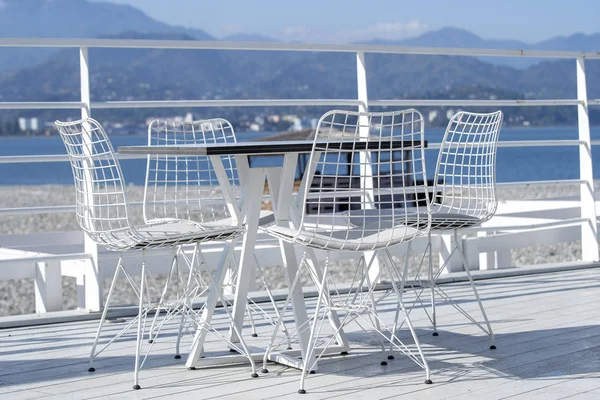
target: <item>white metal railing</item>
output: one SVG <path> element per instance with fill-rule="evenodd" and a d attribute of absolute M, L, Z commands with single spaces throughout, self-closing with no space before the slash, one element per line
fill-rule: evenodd
<path fill-rule="evenodd" d="M 80 109 L 83 117 L 91 116 L 92 109 L 207 107 L 305 106 L 338 106 L 355 107 L 366 112 L 370 106 L 399 106 L 403 107 L 438 106 L 477 106 L 498 107 L 531 106 L 575 106 L 578 110 L 578 140 L 537 140 L 500 142 L 499 147 L 557 146 L 575 146 L 579 147 L 580 179 L 550 181 L 559 184 L 580 184 L 580 217 L 570 222 L 581 225 L 582 252 L 584 261 L 597 261 L 599 257 L 592 165 L 591 145 L 600 143 L 600 141 L 591 141 L 588 116 L 588 106 L 600 105 L 600 99 L 588 100 L 584 64 L 585 59 L 600 59 L 600 53 L 588 52 L 450 48 L 416 47 L 352 44 L 348 45 L 281 43 L 229 42 L 183 40 L 86 39 L 85 39 L 0 38 L 0 47 L 33 47 L 78 48 L 80 56 L 80 83 L 81 101 L 74 102 L 0 102 L 0 109 Z M 92 102 L 90 97 L 88 48 L 155 49 L 186 49 L 192 51 L 213 50 L 339 52 L 356 54 L 357 68 L 357 99 L 285 99 L 213 100 L 133 101 L 112 101 Z M 573 72 L 577 75 L 577 97 L 573 99 L 517 100 L 485 100 L 455 99 L 449 100 L 369 99 L 367 95 L 368 80 L 365 59 L 365 53 L 466 56 L 525 57 L 571 59 L 575 60 Z M 68 160 L 67 155 L 42 155 L 6 156 L 0 157 L 0 163 L 47 162 L 64 162 Z M 37 207 L 6 208 L 0 210 L 0 216 L 10 214 L 63 212 L 72 210 L 73 206 L 41 206 Z M 85 242 L 85 252 L 91 255 L 97 266 L 98 248 L 90 241 Z M 548 183 L 548 181 L 538 182 L 510 182 L 498 186 L 528 186 Z M 439 148 L 439 144 L 430 143 L 429 148 Z M 141 158 L 145 156 L 128 156 L 123 159 Z"/>

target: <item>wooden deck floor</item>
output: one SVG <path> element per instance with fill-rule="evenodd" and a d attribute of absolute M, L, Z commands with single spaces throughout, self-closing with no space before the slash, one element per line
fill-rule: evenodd
<path fill-rule="evenodd" d="M 87 372 L 87 358 L 97 321 L 88 321 L 0 330 L 0 398 L 15 399 L 51 398 L 62 399 L 120 398 L 235 399 L 304 398 L 308 399 L 357 398 L 374 399 L 404 398 L 409 399 L 473 398 L 498 399 L 511 398 L 542 399 L 575 398 L 600 399 L 600 268 L 479 281 L 478 285 L 496 334 L 497 350 L 488 350 L 488 338 L 447 304 L 439 307 L 440 336 L 432 337 L 422 310 L 416 308 L 412 315 L 432 370 L 433 385 L 425 385 L 423 371 L 401 354 L 386 366 L 379 366 L 380 356 L 374 338 L 353 325 L 347 330 L 353 349 L 348 356 L 330 357 L 319 362 L 319 372 L 306 378 L 307 395 L 296 394 L 300 372 L 275 364 L 269 364 L 269 373 L 253 379 L 248 365 L 188 371 L 183 364 L 186 354 L 181 361 L 173 358 L 173 331 L 167 332 L 154 346 L 140 375 L 141 391 L 132 390 L 134 339 L 132 335 L 110 347 L 97 361 L 95 374 Z M 445 289 L 468 310 L 476 311 L 467 284 L 445 285 Z M 269 327 L 261 323 L 257 342 L 265 340 Z M 391 302 L 383 307 L 385 318 L 392 319 L 394 307 Z M 113 322 L 108 328 L 115 332 L 123 325 Z M 219 342 L 211 342 L 210 346 L 220 346 Z"/>

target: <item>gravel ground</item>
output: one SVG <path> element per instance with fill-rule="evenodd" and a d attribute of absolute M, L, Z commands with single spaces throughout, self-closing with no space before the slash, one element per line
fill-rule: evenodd
<path fill-rule="evenodd" d="M 74 202 L 73 186 L 51 185 L 44 186 L 1 186 L 0 191 L 0 208 L 20 207 L 46 205 L 68 205 Z M 78 230 L 78 226 L 72 213 L 58 213 L 54 214 L 27 214 L 3 216 L 0 221 L 0 235 L 39 232 L 56 232 Z M 574 261 L 581 257 L 580 241 L 521 248 L 511 250 L 511 262 L 513 266 L 519 266 L 546 263 Z M 0 281 L 0 316 L 35 312 L 33 279 Z M 514 188 L 498 188 L 498 197 L 500 202 L 512 199 L 528 199 L 564 197 L 577 195 L 578 187 L 574 185 L 548 185 Z M 272 288 L 281 288 L 286 286 L 281 267 L 268 266 L 263 268 L 266 280 Z M 335 276 L 341 281 L 350 281 L 354 273 L 351 260 L 335 262 L 331 266 Z M 64 287 L 65 307 L 71 309 L 75 307 L 75 283 L 73 278 L 63 278 Z M 125 283 L 117 289 L 117 301 L 123 304 L 134 303 Z M 143 187 L 130 186 L 128 189 L 129 201 L 142 201 Z M 141 222 L 141 207 L 131 208 L 133 222 Z M 164 282 L 165 277 L 158 277 L 157 284 Z M 600 180 L 595 184 L 596 190 L 600 189 Z M 107 292 L 110 281 L 104 283 Z M 306 273 L 303 281 L 310 281 Z"/>

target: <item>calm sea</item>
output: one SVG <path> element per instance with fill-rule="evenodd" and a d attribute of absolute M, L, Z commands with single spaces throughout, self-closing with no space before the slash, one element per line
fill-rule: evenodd
<path fill-rule="evenodd" d="M 566 147 L 543 147 L 499 148 L 497 159 L 497 175 L 498 182 L 565 179 L 577 179 L 579 175 L 578 150 L 576 146 Z M 0 185 L 73 184 L 69 163 L 61 162 L 59 163 L 36 163 L 0 164 Z M 47 137 L 0 138 L 0 156 L 15 155 L 29 155 L 66 154 L 60 137 Z M 555 140 L 576 140 L 578 135 L 577 127 L 545 127 L 543 128 L 502 128 L 500 136 L 501 141 L 550 139 Z M 127 182 L 143 186 L 144 182 L 146 164 L 145 160 L 124 160 L 121 165 Z M 124 145 L 142 145 L 147 143 L 147 138 L 143 136 L 112 136 L 111 140 L 115 148 Z M 428 150 L 426 154 L 428 175 L 433 177 L 437 155 L 437 150 Z M 440 142 L 444 133 L 443 129 L 428 129 L 424 137 L 432 143 Z M 238 133 L 238 140 L 245 141 L 273 134 L 271 133 Z M 600 179 L 600 145 L 593 149 L 594 159 L 599 161 L 594 164 L 594 176 Z M 592 139 L 600 139 L 600 127 L 592 127 Z M 273 157 L 256 161 L 259 163 L 280 163 Z"/>

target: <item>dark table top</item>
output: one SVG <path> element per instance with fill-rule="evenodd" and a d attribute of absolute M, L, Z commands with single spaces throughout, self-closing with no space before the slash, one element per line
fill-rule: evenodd
<path fill-rule="evenodd" d="M 205 144 L 179 145 L 155 145 L 133 146 L 118 146 L 118 153 L 127 154 L 152 154 L 175 155 L 203 155 L 207 156 L 216 155 L 255 155 L 295 153 L 308 153 L 312 151 L 313 140 L 301 140 L 299 141 L 272 141 Z M 317 146 L 329 151 L 336 150 L 348 151 L 353 150 L 381 150 L 394 149 L 398 151 L 421 147 L 421 141 L 399 140 L 374 140 L 368 141 L 332 140 L 330 141 L 317 142 Z M 422 147 L 427 148 L 426 140 Z"/>

